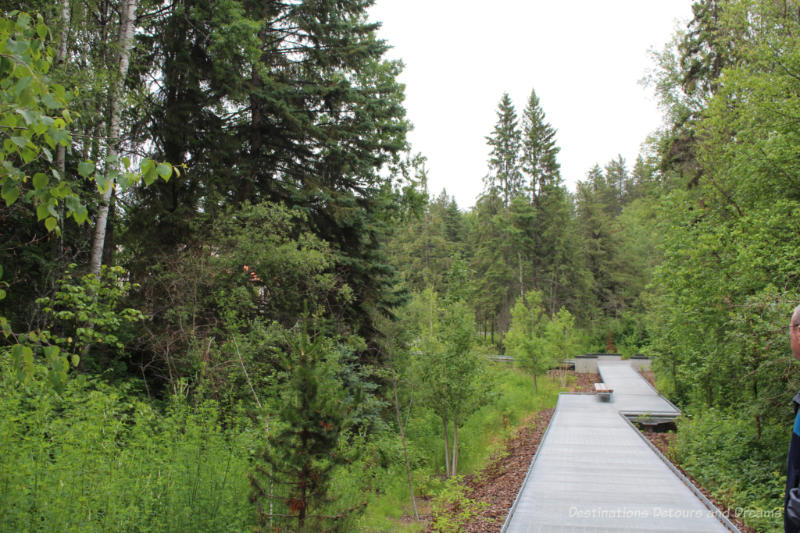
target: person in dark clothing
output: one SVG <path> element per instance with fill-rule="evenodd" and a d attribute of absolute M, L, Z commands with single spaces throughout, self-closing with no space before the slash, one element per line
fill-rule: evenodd
<path fill-rule="evenodd" d="M 798 487 L 800 483 L 800 413 L 798 409 L 800 405 L 800 391 L 793 399 L 793 404 L 795 416 L 789 449 L 787 460 L 787 478 L 784 505 L 784 533 L 800 533 L 800 491 Z M 790 323 L 790 343 L 793 357 L 800 360 L 800 304 L 794 310 Z"/>

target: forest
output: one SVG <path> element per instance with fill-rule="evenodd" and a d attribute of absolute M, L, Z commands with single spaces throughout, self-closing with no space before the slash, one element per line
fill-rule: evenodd
<path fill-rule="evenodd" d="M 373 0 L 173 0 L 33 0 L 5 3 L 0 24 L 0 456 L 0 531 L 459 531 L 458 519 L 444 511 L 456 504 L 469 511 L 460 476 L 478 471 L 529 414 L 553 406 L 564 385 L 550 370 L 580 353 L 645 354 L 652 359 L 659 390 L 683 411 L 670 457 L 727 507 L 769 511 L 783 508 L 786 456 L 800 371 L 789 350 L 787 325 L 800 293 L 800 4 L 793 0 L 696 0 L 691 20 L 654 57 L 648 84 L 658 96 L 667 124 L 645 140 L 635 162 L 611 153 L 570 190 L 560 172 L 557 124 L 550 123 L 534 87 L 523 106 L 500 94 L 494 129 L 485 133 L 491 154 L 481 196 L 467 210 L 445 191 L 430 191 L 425 157 L 409 144 L 400 62 L 391 60 L 367 11 Z M 780 519 L 755 513 L 745 521 L 756 531 L 782 531 Z"/>

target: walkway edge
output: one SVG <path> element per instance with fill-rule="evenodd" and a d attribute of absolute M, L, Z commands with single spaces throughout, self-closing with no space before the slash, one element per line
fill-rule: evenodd
<path fill-rule="evenodd" d="M 741 531 L 726 517 L 724 513 L 717 508 L 670 460 L 662 454 L 660 450 L 648 439 L 644 435 L 626 415 L 620 412 L 620 415 L 625 421 L 639 436 L 647 445 L 666 465 L 695 495 L 714 515 L 719 521 L 733 533 L 741 533 Z"/>
<path fill-rule="evenodd" d="M 666 397 L 660 393 L 656 387 L 645 378 L 639 370 L 634 369 L 638 375 L 642 378 L 645 384 L 660 398 L 679 413 L 681 412 L 679 408 L 674 404 Z M 603 380 L 602 372 L 598 364 L 598 373 Z M 612 364 L 618 364 L 621 362 L 609 362 Z"/>
<path fill-rule="evenodd" d="M 508 524 L 515 511 L 524 487 L 525 487 L 532 472 L 535 464 L 539 456 L 539 451 L 544 443 L 549 433 L 552 422 L 555 418 L 559 408 L 559 403 L 558 399 L 556 405 L 547 427 L 538 445 L 522 483 L 517 491 L 517 494 L 513 503 L 509 509 L 505 520 L 501 529 L 500 533 L 505 533 L 507 530 Z M 587 393 L 579 392 L 575 393 L 561 392 L 559 394 L 559 400 L 562 395 L 593 395 L 593 393 Z"/>

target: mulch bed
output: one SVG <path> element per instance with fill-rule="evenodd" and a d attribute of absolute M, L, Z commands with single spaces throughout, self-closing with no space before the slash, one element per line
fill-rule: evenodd
<path fill-rule="evenodd" d="M 506 442 L 504 451 L 491 459 L 489 465 L 477 475 L 465 476 L 463 483 L 468 489 L 467 497 L 475 501 L 487 504 L 480 514 L 466 524 L 461 531 L 468 533 L 495 533 L 500 531 L 508 513 L 524 480 L 533 457 L 555 409 L 551 408 L 535 413 L 528 418 L 515 436 Z M 572 392 L 594 392 L 593 383 L 601 381 L 598 374 L 579 374 L 569 371 L 568 375 L 574 376 L 576 380 L 572 387 Z M 560 379 L 560 371 L 551 371 L 551 379 Z"/>
<path fill-rule="evenodd" d="M 593 393 L 595 392 L 594 383 L 601 383 L 602 380 L 599 374 L 595 373 L 594 374 L 588 373 L 578 373 L 570 372 L 570 374 L 575 376 L 577 380 L 573 388 L 573 392 L 582 392 Z"/>
<path fill-rule="evenodd" d="M 465 525 L 462 531 L 469 533 L 492 533 L 500 531 L 528 470 L 533 456 L 555 409 L 551 408 L 536 413 L 525 421 L 525 426 L 506 445 L 505 451 L 491 460 L 489 465 L 479 474 L 464 477 L 464 484 L 470 489 L 467 495 L 470 499 L 489 504 L 479 515 Z"/>

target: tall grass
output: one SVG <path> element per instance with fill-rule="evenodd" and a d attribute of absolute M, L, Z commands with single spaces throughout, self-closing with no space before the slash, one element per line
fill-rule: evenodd
<path fill-rule="evenodd" d="M 178 398 L 158 408 L 123 384 L 109 385 L 80 376 L 70 380 L 64 393 L 57 396 L 42 378 L 23 386 L 6 366 L 1 368 L 0 379 L 0 532 L 47 532 L 246 531 L 255 523 L 248 476 L 256 449 L 263 444 L 264 433 L 242 414 L 223 415 L 213 400 L 194 405 Z M 347 509 L 359 509 L 367 501 L 365 513 L 349 513 L 344 529 L 367 531 L 419 531 L 424 525 L 401 517 L 411 515 L 402 449 L 398 436 L 388 428 L 376 435 L 350 435 L 338 453 L 347 453 L 353 461 L 337 469 L 333 478 L 329 514 L 338 514 Z M 540 378 L 539 392 L 534 395 L 531 378 L 508 365 L 492 365 L 489 373 L 494 392 L 489 402 L 469 418 L 461 429 L 461 474 L 478 471 L 529 413 L 555 405 L 559 384 Z M 441 421 L 423 406 L 416 406 L 408 420 L 407 435 L 414 482 L 419 496 L 432 498 L 444 491 L 444 458 Z"/>
<path fill-rule="evenodd" d="M 469 418 L 459 432 L 461 441 L 459 474 L 475 473 L 487 464 L 490 457 L 502 449 L 504 442 L 530 413 L 555 406 L 561 384 L 547 379 L 539 379 L 539 391 L 534 393 L 532 378 L 525 373 L 505 363 L 492 363 L 489 370 L 493 393 L 489 401 Z M 441 420 L 421 405 L 411 415 L 406 429 L 410 454 L 412 458 L 414 483 L 417 495 L 423 498 L 435 498 L 446 488 L 442 473 L 444 469 L 444 452 Z M 408 487 L 402 460 L 399 455 L 392 458 L 379 474 L 380 491 L 371 497 L 365 513 L 358 522 L 359 531 L 421 531 L 425 524 L 402 518 L 412 516 Z M 427 507 L 425 502 L 421 502 L 424 511 Z"/>
<path fill-rule="evenodd" d="M 44 385 L 30 384 L 35 390 L 27 390 L 5 371 L 0 381 L 0 497 L 0 530 L 12 532 L 35 531 L 132 531 L 243 531 L 252 520 L 247 473 L 250 469 L 249 453 L 255 446 L 256 435 L 244 425 L 228 419 L 224 428 L 217 406 L 211 401 L 194 408 L 176 399 L 161 412 L 115 388 L 81 379 L 72 379 L 63 395 L 57 396 Z"/>

